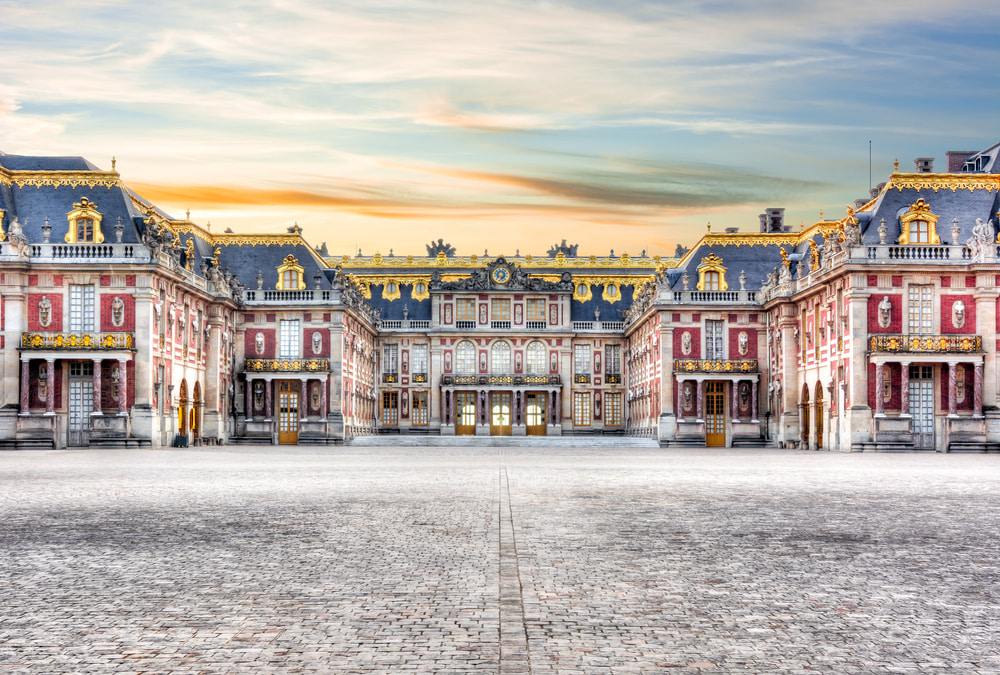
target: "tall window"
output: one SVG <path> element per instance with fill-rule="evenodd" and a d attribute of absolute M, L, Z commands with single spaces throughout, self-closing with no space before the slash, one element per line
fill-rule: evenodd
<path fill-rule="evenodd" d="M 418 426 L 427 426 L 429 418 L 428 392 L 424 391 L 412 392 L 411 419 L 411 424 Z"/>
<path fill-rule="evenodd" d="M 619 393 L 606 393 L 604 399 L 604 406 L 605 426 L 621 426 L 622 422 L 622 395 Z"/>
<path fill-rule="evenodd" d="M 530 298 L 526 300 L 526 307 L 527 321 L 535 321 L 544 322 L 546 319 L 546 303 L 545 299 L 532 299 Z"/>
<path fill-rule="evenodd" d="M 94 241 L 94 222 L 92 218 L 85 218 L 81 217 L 76 220 L 76 241 L 81 243 Z"/>
<path fill-rule="evenodd" d="M 383 347 L 382 370 L 384 375 L 398 375 L 398 344 L 385 344 Z"/>
<path fill-rule="evenodd" d="M 720 276 L 719 272 L 713 271 L 709 271 L 704 274 L 704 291 L 716 291 L 720 290 Z"/>
<path fill-rule="evenodd" d="M 930 243 L 930 233 L 928 221 L 920 220 L 914 220 L 909 223 L 909 242 L 912 244 L 925 244 Z"/>
<path fill-rule="evenodd" d="M 706 320 L 706 359 L 712 360 L 725 359 L 724 330 L 724 322 L 720 320 Z"/>
<path fill-rule="evenodd" d="M 498 341 L 493 343 L 491 350 L 491 373 L 496 374 L 506 374 L 512 372 L 511 363 L 511 349 L 509 343 Z"/>
<path fill-rule="evenodd" d="M 85 285 L 70 285 L 69 290 L 70 297 L 69 318 L 69 331 L 75 333 L 94 332 L 94 314 L 95 290 L 93 286 Z"/>
<path fill-rule="evenodd" d="M 461 321 L 476 321 L 476 300 L 473 298 L 458 298 L 456 301 L 456 320 Z"/>
<path fill-rule="evenodd" d="M 526 361 L 527 368 L 526 373 L 530 375 L 542 375 L 547 373 L 547 351 L 545 345 L 540 341 L 535 340 L 527 345 L 526 352 Z"/>
<path fill-rule="evenodd" d="M 458 374 L 468 375 L 477 373 L 476 362 L 476 349 L 472 342 L 466 340 L 458 344 L 455 351 L 456 361 L 455 367 Z"/>
<path fill-rule="evenodd" d="M 383 425 L 389 425 L 393 426 L 398 425 L 399 419 L 398 392 L 383 392 L 382 399 L 382 421 Z"/>
<path fill-rule="evenodd" d="M 299 273 L 297 270 L 287 269 L 282 273 L 282 289 L 297 289 L 299 286 Z"/>
<path fill-rule="evenodd" d="M 573 411 L 574 421 L 574 426 L 590 426 L 591 422 L 591 392 L 574 392 L 574 407 Z"/>
<path fill-rule="evenodd" d="M 413 375 L 414 381 L 426 381 L 426 377 L 428 373 L 428 345 L 424 344 L 415 344 L 411 350 L 412 357 L 411 366 L 411 371 Z M 421 375 L 425 379 L 419 379 Z"/>
<path fill-rule="evenodd" d="M 299 320 L 281 320 L 279 324 L 279 358 L 284 359 L 295 359 L 300 358 L 301 352 L 300 348 L 301 344 Z"/>
<path fill-rule="evenodd" d="M 910 285 L 908 292 L 908 327 L 910 335 L 923 334 L 931 334 L 933 330 L 933 288 L 929 286 L 918 286 Z"/>
<path fill-rule="evenodd" d="M 591 349 L 589 345 L 574 345 L 574 375 L 589 375 L 591 371 L 590 358 Z"/>
<path fill-rule="evenodd" d="M 492 301 L 492 321 L 509 321 L 511 316 L 511 303 L 509 298 L 494 298 Z"/>
<path fill-rule="evenodd" d="M 607 345 L 605 348 L 605 373 L 609 382 L 616 376 L 620 379 L 616 380 L 620 382 L 621 370 L 621 345 Z"/>

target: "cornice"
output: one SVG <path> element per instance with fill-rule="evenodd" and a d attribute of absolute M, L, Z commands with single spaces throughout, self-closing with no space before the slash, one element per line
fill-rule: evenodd
<path fill-rule="evenodd" d="M 110 189 L 114 187 L 122 187 L 118 172 L 114 171 L 107 172 L 95 171 L 19 171 L 0 168 L 0 184 L 22 188 L 26 186 L 40 188 L 44 186 L 56 188 L 67 186 L 74 188 L 81 186 L 92 187 L 104 187 Z"/>
<path fill-rule="evenodd" d="M 940 190 L 949 190 L 953 192 L 960 190 L 968 190 L 972 192 L 976 190 L 985 190 L 989 192 L 1000 189 L 1000 174 L 973 174 L 957 173 L 953 174 L 893 173 L 887 188 L 901 191 L 905 189 L 924 190 L 932 190 L 936 193 Z"/>
<path fill-rule="evenodd" d="M 392 268 L 396 269 L 417 268 L 423 269 L 436 268 L 478 269 L 495 261 L 504 256 L 465 256 L 447 257 L 443 254 L 436 256 L 385 256 L 377 253 L 372 256 L 333 256 L 326 258 L 326 263 L 332 267 L 338 266 L 344 269 Z M 678 258 L 666 258 L 659 256 L 634 258 L 626 254 L 614 257 L 591 256 L 587 257 L 567 257 L 561 253 L 552 258 L 546 256 L 538 257 L 530 255 L 507 259 L 525 269 L 555 269 L 644 270 L 677 267 Z"/>

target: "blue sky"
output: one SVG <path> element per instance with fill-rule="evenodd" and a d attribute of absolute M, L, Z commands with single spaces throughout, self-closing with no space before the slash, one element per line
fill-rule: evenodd
<path fill-rule="evenodd" d="M 1000 139 L 1000 3 L 982 1 L 882 3 L 730 2 L 317 2 L 0 2 L 0 149 L 11 154 L 79 154 L 108 169 L 113 154 L 125 181 L 178 217 L 190 208 L 193 221 L 239 231 L 276 232 L 297 221 L 314 244 L 325 240 L 332 252 L 424 253 L 424 244 L 440 237 L 456 245 L 459 253 L 540 253 L 564 237 L 583 254 L 673 252 L 676 243 L 691 244 L 711 225 L 754 230 L 765 206 L 783 206 L 794 225 L 843 214 L 844 205 L 868 193 L 868 140 L 872 141 L 873 182 L 885 180 L 897 156 L 905 172 L 917 156 L 933 156 L 943 171 L 946 150 L 979 150 Z"/>

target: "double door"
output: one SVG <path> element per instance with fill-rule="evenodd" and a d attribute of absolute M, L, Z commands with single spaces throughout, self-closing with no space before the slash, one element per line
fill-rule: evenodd
<path fill-rule="evenodd" d="M 455 392 L 456 419 L 456 427 L 455 431 L 456 435 L 475 435 L 476 429 L 476 392 Z"/>
<path fill-rule="evenodd" d="M 530 392 L 525 395 L 526 431 L 527 435 L 546 435 L 546 394 L 541 392 Z"/>
<path fill-rule="evenodd" d="M 911 428 L 916 448 L 934 448 L 934 422 L 935 418 L 934 395 L 934 382 L 933 367 L 926 365 L 911 365 L 909 375 L 909 410 L 912 417 L 911 422 Z"/>
<path fill-rule="evenodd" d="M 68 445 L 72 447 L 85 445 L 89 437 L 90 422 L 94 398 L 92 377 L 87 379 L 78 379 L 70 378 L 69 383 L 69 392 Z"/>
<path fill-rule="evenodd" d="M 298 434 L 301 386 L 300 381 L 278 381 L 278 444 L 298 444 Z"/>
<path fill-rule="evenodd" d="M 490 431 L 491 435 L 509 436 L 512 432 L 511 409 L 511 404 L 512 396 L 511 392 L 492 392 L 490 396 L 491 404 L 491 410 Z"/>
<path fill-rule="evenodd" d="M 725 382 L 706 382 L 705 404 L 706 446 L 711 447 L 725 447 Z"/>

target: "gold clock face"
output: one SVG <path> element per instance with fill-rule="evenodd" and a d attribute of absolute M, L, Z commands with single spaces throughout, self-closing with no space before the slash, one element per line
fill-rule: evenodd
<path fill-rule="evenodd" d="M 492 272 L 491 276 L 494 282 L 500 284 L 504 284 L 508 282 L 510 278 L 510 274 L 509 270 L 505 267 L 496 267 Z"/>

